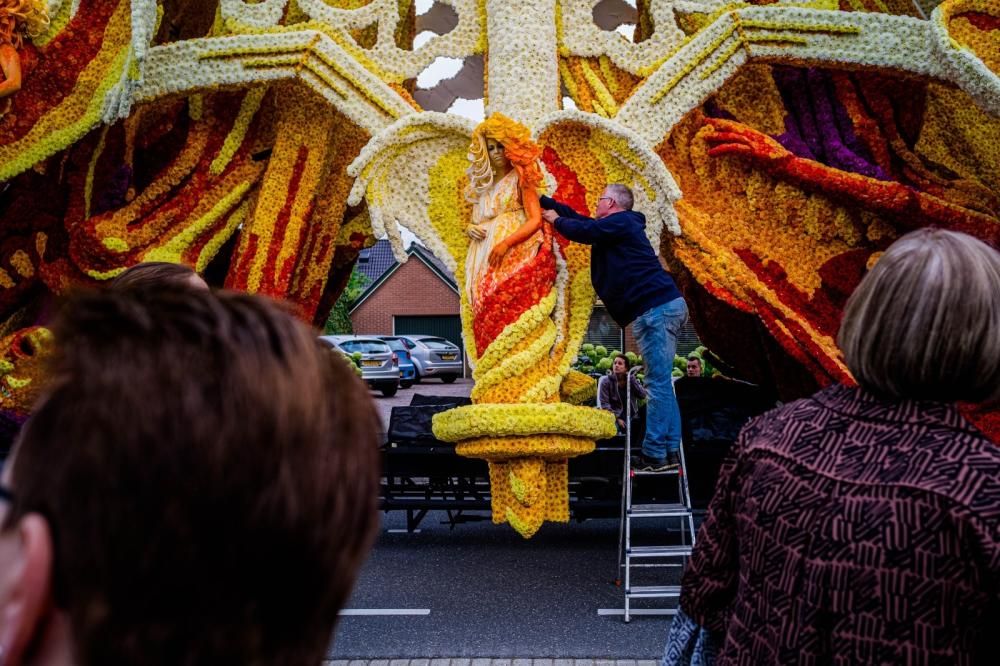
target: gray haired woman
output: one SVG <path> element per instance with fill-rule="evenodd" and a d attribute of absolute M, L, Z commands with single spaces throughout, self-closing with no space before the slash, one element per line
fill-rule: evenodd
<path fill-rule="evenodd" d="M 859 387 L 834 386 L 749 421 L 725 464 L 684 578 L 679 613 L 671 627 L 663 664 L 917 663 L 964 664 L 995 662 L 996 629 L 1000 626 L 1000 448 L 962 418 L 954 404 L 959 401 L 1000 402 L 1000 253 L 973 237 L 949 231 L 925 229 L 908 234 L 889 247 L 853 293 L 846 307 L 837 342 Z"/>

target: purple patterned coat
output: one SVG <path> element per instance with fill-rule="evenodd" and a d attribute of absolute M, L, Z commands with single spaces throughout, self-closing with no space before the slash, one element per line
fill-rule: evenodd
<path fill-rule="evenodd" d="M 749 421 L 725 464 L 683 582 L 681 606 L 698 623 L 725 637 L 717 664 L 949 664 L 1000 663 L 1000 450 L 966 422 L 952 405 L 924 402 L 886 402 L 860 389 L 835 386 Z"/>

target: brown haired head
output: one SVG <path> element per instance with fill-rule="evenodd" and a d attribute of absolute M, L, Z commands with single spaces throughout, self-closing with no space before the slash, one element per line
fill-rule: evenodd
<path fill-rule="evenodd" d="M 159 287 L 179 287 L 207 289 L 207 285 L 201 277 L 191 268 L 185 265 L 167 262 L 144 262 L 132 266 L 113 279 L 109 284 L 109 288 L 117 290 L 128 289 L 143 289 Z"/>
<path fill-rule="evenodd" d="M 312 332 L 273 303 L 254 296 L 193 290 L 105 291 L 70 300 L 54 324 L 57 353 L 50 385 L 24 429 L 7 479 L 15 496 L 0 539 L 42 515 L 53 533 L 52 608 L 68 617 L 79 664 L 320 664 L 340 608 L 345 603 L 376 528 L 378 418 L 367 391 L 346 365 L 331 356 Z"/>
<path fill-rule="evenodd" d="M 1000 398 L 1000 253 L 982 241 L 962 233 L 933 229 L 923 229 L 906 234 L 890 246 L 860 283 L 846 305 L 837 340 L 847 365 L 861 386 L 896 399 L 985 402 Z"/>

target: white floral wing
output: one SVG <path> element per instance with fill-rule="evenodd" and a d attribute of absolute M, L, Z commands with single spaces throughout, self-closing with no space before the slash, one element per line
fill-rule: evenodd
<path fill-rule="evenodd" d="M 402 262 L 406 259 L 399 225 L 409 230 L 454 273 L 464 262 L 468 241 L 463 232 L 471 214 L 471 206 L 464 198 L 468 146 L 475 124 L 470 119 L 434 112 L 421 112 L 404 117 L 373 137 L 348 168 L 348 174 L 356 178 L 349 197 L 349 204 L 356 205 L 364 198 L 367 203 L 374 234 L 378 237 L 388 236 L 396 258 Z"/>
<path fill-rule="evenodd" d="M 588 156 L 602 167 L 605 183 L 620 183 L 630 186 L 634 195 L 634 209 L 645 214 L 647 220 L 646 233 L 655 251 L 659 251 L 661 236 L 665 230 L 675 236 L 680 235 L 681 231 L 674 203 L 681 198 L 680 189 L 662 161 L 640 136 L 631 130 L 611 120 L 578 111 L 566 110 L 551 114 L 542 120 L 533 135 L 540 144 L 553 147 L 557 152 L 562 145 L 585 145 Z M 587 203 L 591 210 L 595 208 L 601 189 L 590 188 L 587 193 Z"/>

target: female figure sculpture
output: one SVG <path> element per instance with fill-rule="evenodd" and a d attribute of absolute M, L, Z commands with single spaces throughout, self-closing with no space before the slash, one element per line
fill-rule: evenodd
<path fill-rule="evenodd" d="M 542 224 L 538 193 L 542 178 L 538 162 L 541 150 L 529 137 L 526 129 L 501 115 L 494 115 L 482 124 L 472 136 L 468 157 L 471 163 L 467 171 L 469 185 L 465 193 L 473 208 L 471 224 L 465 229 L 470 241 L 465 270 L 466 294 L 474 313 L 480 312 L 483 304 L 504 280 L 512 276 L 538 254 L 543 242 Z"/>

